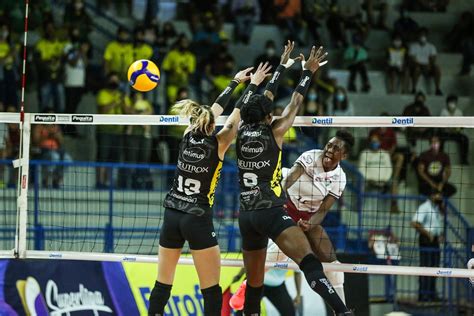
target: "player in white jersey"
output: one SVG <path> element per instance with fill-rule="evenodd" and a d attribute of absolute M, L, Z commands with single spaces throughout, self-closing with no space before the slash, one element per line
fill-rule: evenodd
<path fill-rule="evenodd" d="M 286 211 L 305 233 L 311 245 L 313 251 L 322 262 L 338 263 L 333 245 L 321 223 L 332 206 L 341 196 L 346 186 L 346 176 L 340 165 L 340 161 L 346 159 L 354 143 L 354 138 L 350 133 L 344 130 L 339 130 L 336 134 L 326 145 L 323 150 L 311 150 L 303 153 L 296 161 L 282 182 L 283 189 L 287 192 L 288 200 L 286 204 Z M 344 272 L 326 272 L 327 276 L 336 291 L 345 303 L 344 286 Z"/>

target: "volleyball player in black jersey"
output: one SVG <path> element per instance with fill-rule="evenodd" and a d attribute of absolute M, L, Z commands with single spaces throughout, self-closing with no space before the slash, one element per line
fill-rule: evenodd
<path fill-rule="evenodd" d="M 303 75 L 280 119 L 273 120 L 271 113 L 274 107 L 273 100 L 281 75 L 292 60 L 290 54 L 293 48 L 293 43 L 288 43 L 279 65 L 266 87 L 264 95 L 252 95 L 247 103 L 242 106 L 241 115 L 243 122 L 238 131 L 237 144 L 237 159 L 241 192 L 239 224 L 241 233 L 244 263 L 247 274 L 247 285 L 244 308 L 244 315 L 260 315 L 260 300 L 262 295 L 266 253 L 268 238 L 272 239 L 284 253 L 299 265 L 312 289 L 316 292 L 333 308 L 337 315 L 353 315 L 341 300 L 324 274 L 322 265 L 312 251 L 308 240 L 302 231 L 286 213 L 283 206 L 286 202 L 286 196 L 281 186 L 281 161 L 283 136 L 292 125 L 310 85 L 312 76 L 324 62 L 326 55 L 320 47 L 318 51 L 313 47 L 307 62 L 302 55 Z"/>
<path fill-rule="evenodd" d="M 204 315 L 214 316 L 220 315 L 222 302 L 222 292 L 219 285 L 220 271 L 220 252 L 212 220 L 212 208 L 214 201 L 214 194 L 219 178 L 225 153 L 235 137 L 240 119 L 240 107 L 248 98 L 248 94 L 264 80 L 271 67 L 267 64 L 260 64 L 255 74 L 248 75 L 252 68 L 248 68 L 239 72 L 211 107 L 198 104 L 191 100 L 184 100 L 177 103 L 174 107 L 181 115 L 190 117 L 190 124 L 185 131 L 180 145 L 177 166 L 172 188 L 164 200 L 165 213 L 160 235 L 159 248 L 158 277 L 150 296 L 148 314 L 154 316 L 162 316 L 170 294 L 176 268 L 184 242 L 188 241 L 196 268 L 204 301 Z M 215 135 L 215 118 L 222 114 L 236 85 L 251 78 L 251 83 L 237 103 L 235 108 L 220 131 Z"/>

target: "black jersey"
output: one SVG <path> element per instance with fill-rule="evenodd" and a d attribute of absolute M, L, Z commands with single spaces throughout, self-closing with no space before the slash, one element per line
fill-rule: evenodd
<path fill-rule="evenodd" d="M 239 173 L 240 192 L 240 209 L 244 211 L 275 207 L 285 204 L 286 200 L 286 196 L 281 187 L 281 157 L 282 153 L 275 140 L 271 126 L 266 124 L 246 124 L 241 127 L 238 132 L 237 143 L 237 153 Z"/>
<path fill-rule="evenodd" d="M 214 196 L 222 167 L 222 162 L 218 156 L 218 142 L 216 136 L 207 136 L 190 132 L 185 135 L 180 143 L 178 161 L 172 188 L 165 198 L 163 206 L 192 214 L 201 215 L 208 212 L 211 212 L 214 201 Z"/>

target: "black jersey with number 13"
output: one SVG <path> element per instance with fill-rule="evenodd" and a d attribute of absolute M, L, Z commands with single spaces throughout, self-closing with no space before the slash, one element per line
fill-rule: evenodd
<path fill-rule="evenodd" d="M 237 153 L 239 173 L 240 192 L 240 211 L 248 211 L 275 207 L 282 205 L 286 202 L 286 196 L 281 187 L 281 150 L 276 143 L 271 126 L 266 124 L 247 124 L 240 127 L 238 132 L 237 143 Z"/>
<path fill-rule="evenodd" d="M 211 212 L 214 201 L 215 190 L 218 183 L 222 166 L 222 162 L 218 156 L 218 142 L 215 135 L 209 136 L 189 132 L 183 138 L 180 144 L 177 166 L 172 188 L 165 198 L 163 206 L 192 214 L 201 215 L 205 213 Z"/>

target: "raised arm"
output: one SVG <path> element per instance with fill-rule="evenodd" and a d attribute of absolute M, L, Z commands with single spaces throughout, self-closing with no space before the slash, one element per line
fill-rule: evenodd
<path fill-rule="evenodd" d="M 283 74 L 287 68 L 291 67 L 296 61 L 301 60 L 301 56 L 293 59 L 289 57 L 294 48 L 294 42 L 288 41 L 284 48 L 284 51 L 281 57 L 280 64 L 276 69 L 273 74 L 271 80 L 267 84 L 265 88 L 264 95 L 272 101 L 274 100 L 279 85 L 282 78 Z"/>
<path fill-rule="evenodd" d="M 211 108 L 212 113 L 216 119 L 221 115 L 228 104 L 231 98 L 232 94 L 235 89 L 241 82 L 245 82 L 250 78 L 248 74 L 254 67 L 250 67 L 240 71 L 235 75 L 233 80 L 229 84 L 221 93 L 213 104 Z"/>
<path fill-rule="evenodd" d="M 299 179 L 304 172 L 304 168 L 298 163 L 295 163 L 292 167 L 288 173 L 288 175 L 284 178 L 283 179 L 281 184 L 283 189 L 287 194 L 288 196 L 288 189 L 292 186 L 293 186 L 295 182 Z"/>
<path fill-rule="evenodd" d="M 312 76 L 320 67 L 328 62 L 324 60 L 327 55 L 328 54 L 323 52 L 323 48 L 321 46 L 316 52 L 316 48 L 313 46 L 308 60 L 305 62 L 303 54 L 301 55 L 303 67 L 303 71 L 301 79 L 292 96 L 290 103 L 285 108 L 280 119 L 273 120 L 272 127 L 273 133 L 278 145 L 281 147 L 283 143 L 283 137 L 288 130 L 292 125 L 307 92 L 310 85 Z"/>
<path fill-rule="evenodd" d="M 257 69 L 256 72 L 247 77 L 247 73 L 253 68 L 248 68 L 238 73 L 236 77 L 240 74 L 241 82 L 246 81 L 249 77 L 251 80 L 250 84 L 244 92 L 241 98 L 237 101 L 236 106 L 231 114 L 226 121 L 223 128 L 218 132 L 217 137 L 219 144 L 219 155 L 220 159 L 224 158 L 225 153 L 234 139 L 237 132 L 239 122 L 240 122 L 240 106 L 248 100 L 247 95 L 255 92 L 256 88 L 265 80 L 271 68 L 271 66 L 267 63 L 264 64 L 260 64 Z"/>

